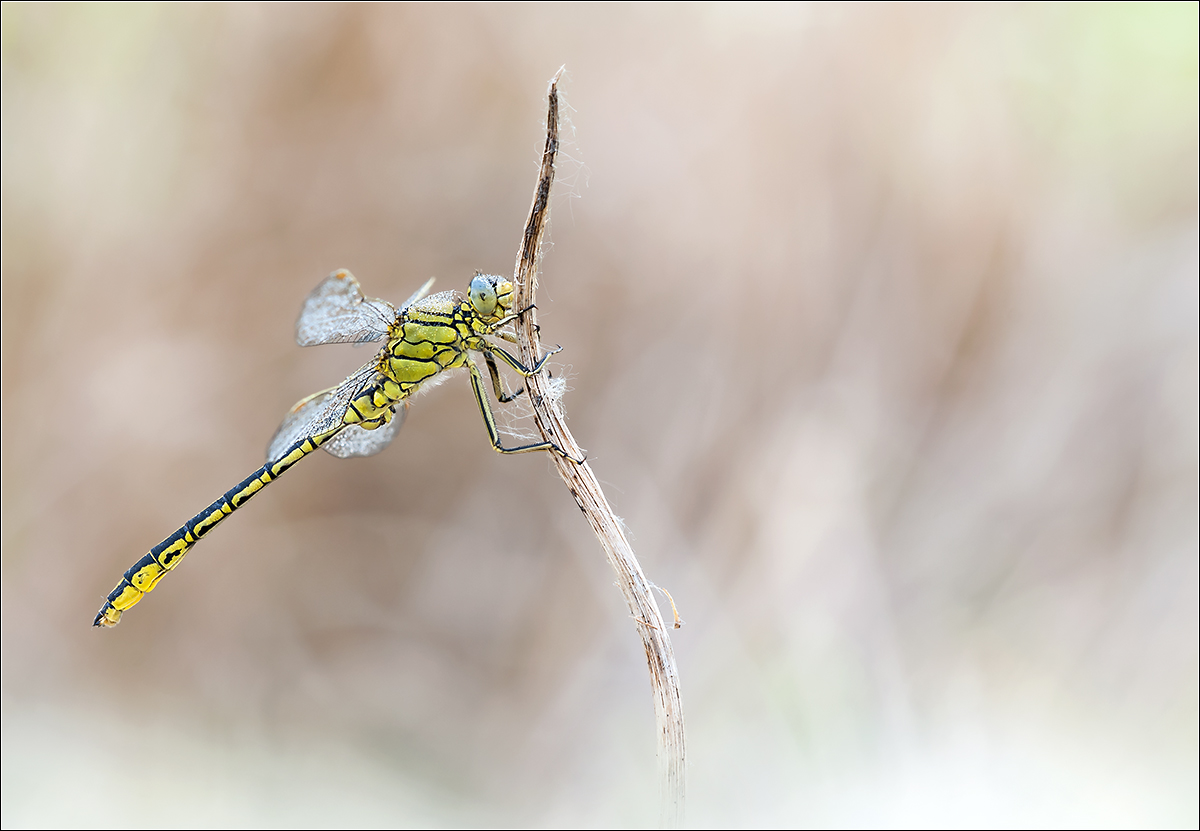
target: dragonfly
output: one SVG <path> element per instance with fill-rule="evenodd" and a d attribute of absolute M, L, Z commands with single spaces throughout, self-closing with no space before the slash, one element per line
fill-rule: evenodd
<path fill-rule="evenodd" d="M 307 297 L 296 325 L 296 341 L 300 346 L 387 341 L 374 357 L 339 385 L 304 397 L 291 408 L 268 446 L 266 463 L 180 527 L 131 566 L 105 600 L 92 625 L 111 628 L 181 562 L 191 548 L 234 511 L 318 447 L 339 458 L 372 456 L 389 445 L 403 422 L 411 395 L 446 371 L 466 366 L 492 448 L 504 455 L 548 450 L 573 459 L 551 440 L 511 447 L 503 447 L 480 371 L 471 353 L 482 354 L 498 402 L 509 403 L 524 391 L 506 392 L 496 361 L 501 360 L 524 378 L 542 371 L 547 359 L 562 347 L 549 351 L 531 368 L 487 338 L 496 337 L 515 344 L 517 336 L 505 328 L 527 310 L 514 311 L 514 286 L 507 278 L 479 273 L 471 280 L 466 296 L 456 291 L 427 294 L 434 281 L 430 279 L 398 308 L 384 300 L 364 297 L 356 277 L 343 268 L 326 277 Z"/>

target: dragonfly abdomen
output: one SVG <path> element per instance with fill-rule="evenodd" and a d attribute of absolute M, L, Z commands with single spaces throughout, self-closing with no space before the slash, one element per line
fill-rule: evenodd
<path fill-rule="evenodd" d="M 315 450 L 339 432 L 334 430 L 325 434 L 298 441 L 277 459 L 269 462 L 236 485 L 153 548 L 126 571 L 121 580 L 107 598 L 94 621 L 93 626 L 111 627 L 118 623 L 123 612 L 135 605 L 170 571 L 178 565 L 193 545 L 252 497 L 302 458 Z"/>

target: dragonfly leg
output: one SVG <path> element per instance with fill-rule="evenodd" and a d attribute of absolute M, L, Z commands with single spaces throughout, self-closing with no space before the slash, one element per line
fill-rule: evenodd
<path fill-rule="evenodd" d="M 529 377 L 540 372 L 549 358 L 562 350 L 561 345 L 550 351 L 541 358 L 533 369 L 528 369 L 516 358 L 500 347 L 484 342 L 486 346 L 480 350 L 486 353 L 494 353 L 517 372 L 525 377 Z"/>
<path fill-rule="evenodd" d="M 510 313 L 501 318 L 490 326 L 494 328 L 499 328 L 522 317 L 527 312 L 537 308 L 535 304 L 530 304 L 520 311 Z"/>
<path fill-rule="evenodd" d="M 507 315 L 495 323 L 491 324 L 489 334 L 497 336 L 511 343 L 518 343 L 518 339 L 513 333 L 506 331 L 499 331 L 503 326 L 520 318 L 527 312 L 537 308 L 535 304 L 531 304 L 519 312 L 515 312 Z M 535 332 L 540 333 L 540 325 L 534 324 Z"/>
<path fill-rule="evenodd" d="M 525 391 L 523 387 L 519 388 L 514 392 L 510 394 L 502 392 L 504 385 L 498 371 L 494 357 L 489 353 L 484 353 L 490 375 L 494 392 L 497 399 L 500 403 L 508 403 L 515 399 Z"/>
<path fill-rule="evenodd" d="M 475 362 L 468 356 L 466 362 L 470 372 L 472 387 L 492 445 L 497 452 L 508 454 L 524 453 L 545 450 L 551 450 L 558 453 L 566 458 L 578 461 L 564 451 L 553 442 L 547 441 L 511 448 L 507 448 L 502 445 L 494 417 L 487 399 L 483 379 Z"/>
<path fill-rule="evenodd" d="M 490 334 L 511 343 L 517 344 L 519 341 L 516 335 L 507 330 L 497 330 L 490 333 Z M 540 325 L 535 325 L 535 332 L 540 333 Z"/>

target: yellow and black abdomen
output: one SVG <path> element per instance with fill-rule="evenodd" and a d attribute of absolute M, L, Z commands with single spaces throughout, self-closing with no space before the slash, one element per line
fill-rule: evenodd
<path fill-rule="evenodd" d="M 322 427 L 325 432 L 296 441 L 278 459 L 269 462 L 212 503 L 136 562 L 125 574 L 105 602 L 94 621 L 95 626 L 115 626 L 124 611 L 137 604 L 170 571 L 179 564 L 190 548 L 226 517 L 307 454 L 312 452 L 350 425 L 373 431 L 393 420 L 395 406 L 416 391 L 422 383 L 451 368 L 460 367 L 467 363 L 468 339 L 475 338 L 472 323 L 479 322 L 467 303 L 450 291 L 424 299 L 405 309 L 390 328 L 389 344 L 376 361 L 361 370 L 373 373 L 369 381 L 353 388 L 352 396 L 342 402 L 343 410 L 334 416 L 339 422 Z M 498 443 L 489 415 L 485 414 L 494 445 Z M 345 384 L 358 383 L 359 373 L 346 380 Z M 337 402 L 337 391 L 326 396 Z"/>
<path fill-rule="evenodd" d="M 119 583 L 109 595 L 95 619 L 93 626 L 111 627 L 118 623 L 123 612 L 138 603 L 144 595 L 153 589 L 166 573 L 178 566 L 190 548 L 224 519 L 302 458 L 336 434 L 335 430 L 322 436 L 304 439 L 295 443 L 279 458 L 264 465 L 188 521 L 173 534 L 153 548 L 126 571 Z"/>

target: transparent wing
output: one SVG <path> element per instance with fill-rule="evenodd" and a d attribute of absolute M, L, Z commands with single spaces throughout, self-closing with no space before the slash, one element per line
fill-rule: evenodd
<path fill-rule="evenodd" d="M 340 425 L 350 402 L 375 380 L 378 373 L 376 360 L 372 360 L 350 376 L 328 395 L 323 406 L 313 416 L 309 425 L 310 435 L 320 435 Z"/>
<path fill-rule="evenodd" d="M 373 455 L 381 451 L 391 443 L 405 419 L 407 405 L 401 405 L 390 422 L 374 430 L 367 430 L 358 425 L 352 425 L 345 428 L 322 446 L 324 450 L 338 458 L 363 457 Z"/>
<path fill-rule="evenodd" d="M 266 456 L 268 462 L 273 462 L 280 458 L 289 447 L 312 433 L 308 428 L 313 416 L 327 401 L 331 391 L 327 390 L 302 400 L 291 409 L 269 443 Z"/>
<path fill-rule="evenodd" d="M 427 295 L 430 289 L 437 278 L 431 277 L 399 307 L 398 312 L 402 312 L 409 307 Z"/>
<path fill-rule="evenodd" d="M 374 381 L 377 375 L 377 362 L 373 359 L 350 376 L 337 387 L 310 396 L 297 403 L 287 415 L 269 444 L 267 452 L 268 461 L 276 460 L 297 441 L 329 431 L 340 424 L 350 402 Z M 338 456 L 355 455 L 369 455 L 382 449 L 391 441 L 396 429 L 390 423 L 372 432 L 358 427 L 352 427 L 362 433 L 381 432 L 390 429 L 389 437 L 369 452 L 333 453 Z M 346 446 L 362 448 L 365 443 L 352 441 Z M 403 420 L 403 416 L 398 414 L 392 421 Z M 348 426 L 343 432 L 353 429 Z M 340 436 L 329 441 L 335 442 Z"/>
<path fill-rule="evenodd" d="M 332 343 L 358 343 L 380 340 L 387 336 L 389 327 L 396 320 L 397 310 L 387 301 L 363 297 L 358 280 L 347 270 L 343 269 L 333 273 L 314 289 L 307 298 L 296 325 L 296 341 L 301 347 Z"/>

